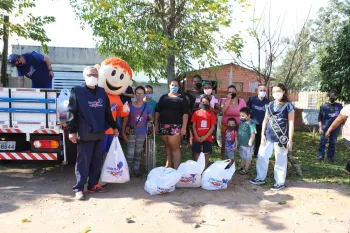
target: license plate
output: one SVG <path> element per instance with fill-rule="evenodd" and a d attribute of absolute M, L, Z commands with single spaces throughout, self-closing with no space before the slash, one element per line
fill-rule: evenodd
<path fill-rule="evenodd" d="M 16 146 L 16 142 L 14 141 L 0 141 L 0 150 L 4 150 L 5 152 L 5 150 L 9 151 L 11 150 L 15 150 Z"/>

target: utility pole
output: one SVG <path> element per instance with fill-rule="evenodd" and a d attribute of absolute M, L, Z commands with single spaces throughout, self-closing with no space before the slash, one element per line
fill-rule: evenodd
<path fill-rule="evenodd" d="M 9 26 L 9 16 L 4 16 L 3 33 L 4 31 L 3 38 L 3 48 L 2 55 L 1 74 L 1 82 L 4 87 L 7 87 L 7 65 L 8 49 L 9 31 L 8 24 Z"/>

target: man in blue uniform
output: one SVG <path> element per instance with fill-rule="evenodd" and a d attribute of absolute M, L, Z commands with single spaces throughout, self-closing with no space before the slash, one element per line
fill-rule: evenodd
<path fill-rule="evenodd" d="M 52 79 L 54 76 L 49 58 L 48 57 L 33 51 L 33 52 L 20 55 L 16 54 L 11 54 L 8 59 L 8 61 L 12 67 L 16 66 L 18 73 L 18 87 L 23 88 L 24 86 L 24 76 L 32 80 L 32 88 L 43 88 L 52 89 Z"/>
<path fill-rule="evenodd" d="M 113 118 L 108 97 L 104 89 L 97 86 L 98 72 L 95 67 L 86 67 L 84 71 L 85 84 L 81 86 L 77 86 L 73 88 L 70 96 L 68 110 L 68 124 L 69 138 L 73 143 L 77 143 L 77 149 L 76 174 L 77 183 L 73 188 L 77 200 L 84 200 L 83 192 L 85 183 L 88 181 L 88 193 L 104 192 L 104 190 L 98 183 L 102 165 L 103 142 L 105 137 L 106 121 L 110 127 L 114 129 L 114 135 L 118 136 L 119 134 L 116 123 Z"/>
<path fill-rule="evenodd" d="M 251 119 L 256 125 L 256 129 L 257 133 L 256 135 L 255 142 L 254 155 L 257 156 L 259 150 L 261 139 L 262 124 L 265 117 L 266 111 L 266 105 L 268 105 L 270 101 L 266 98 L 267 88 L 262 84 L 258 86 L 258 91 L 257 89 L 258 94 L 257 96 L 253 96 L 249 98 L 247 102 L 247 108 L 248 106 L 251 110 Z"/>
<path fill-rule="evenodd" d="M 340 129 L 341 125 L 335 129 L 330 133 L 329 138 L 326 137 L 325 134 L 334 121 L 338 116 L 343 107 L 341 103 L 336 103 L 335 101 L 337 97 L 335 92 L 328 92 L 329 102 L 321 106 L 318 118 L 320 138 L 320 143 L 317 160 L 322 161 L 325 155 L 325 149 L 327 142 L 329 143 L 328 148 L 328 162 L 334 162 L 335 146 L 336 148 L 337 139 Z"/>

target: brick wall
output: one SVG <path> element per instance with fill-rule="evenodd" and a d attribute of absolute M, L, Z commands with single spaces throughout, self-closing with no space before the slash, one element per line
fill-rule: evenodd
<path fill-rule="evenodd" d="M 186 77 L 187 82 L 186 84 L 188 89 L 193 89 L 192 82 L 194 74 L 200 74 L 204 80 L 211 80 L 218 81 L 218 91 L 226 91 L 229 84 L 230 70 L 232 66 L 232 77 L 233 83 L 242 83 L 243 87 L 242 92 L 249 92 L 249 83 L 257 82 L 257 74 L 253 71 L 243 67 L 233 64 L 228 64 L 218 67 L 220 68 L 211 68 L 200 70 L 195 71 Z"/>

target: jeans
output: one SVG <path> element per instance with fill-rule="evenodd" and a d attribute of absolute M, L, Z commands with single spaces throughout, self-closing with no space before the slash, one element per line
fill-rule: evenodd
<path fill-rule="evenodd" d="M 344 140 L 344 144 L 346 147 L 349 153 L 350 153 L 350 141 L 346 139 L 342 139 Z M 346 168 L 345 169 L 350 172 L 350 159 L 347 163 Z"/>
<path fill-rule="evenodd" d="M 338 136 L 339 132 L 339 129 L 335 129 L 337 130 L 332 131 L 328 139 L 326 138 L 324 134 L 321 135 L 320 140 L 320 144 L 318 152 L 318 156 L 321 156 L 323 159 L 325 155 L 325 150 L 327 142 L 328 142 L 328 150 L 327 155 L 329 160 L 333 160 L 334 158 L 335 150 Z"/>
<path fill-rule="evenodd" d="M 256 133 L 255 140 L 254 155 L 257 156 L 258 154 L 261 141 L 261 135 L 262 129 L 262 125 L 256 125 L 257 135 Z"/>

